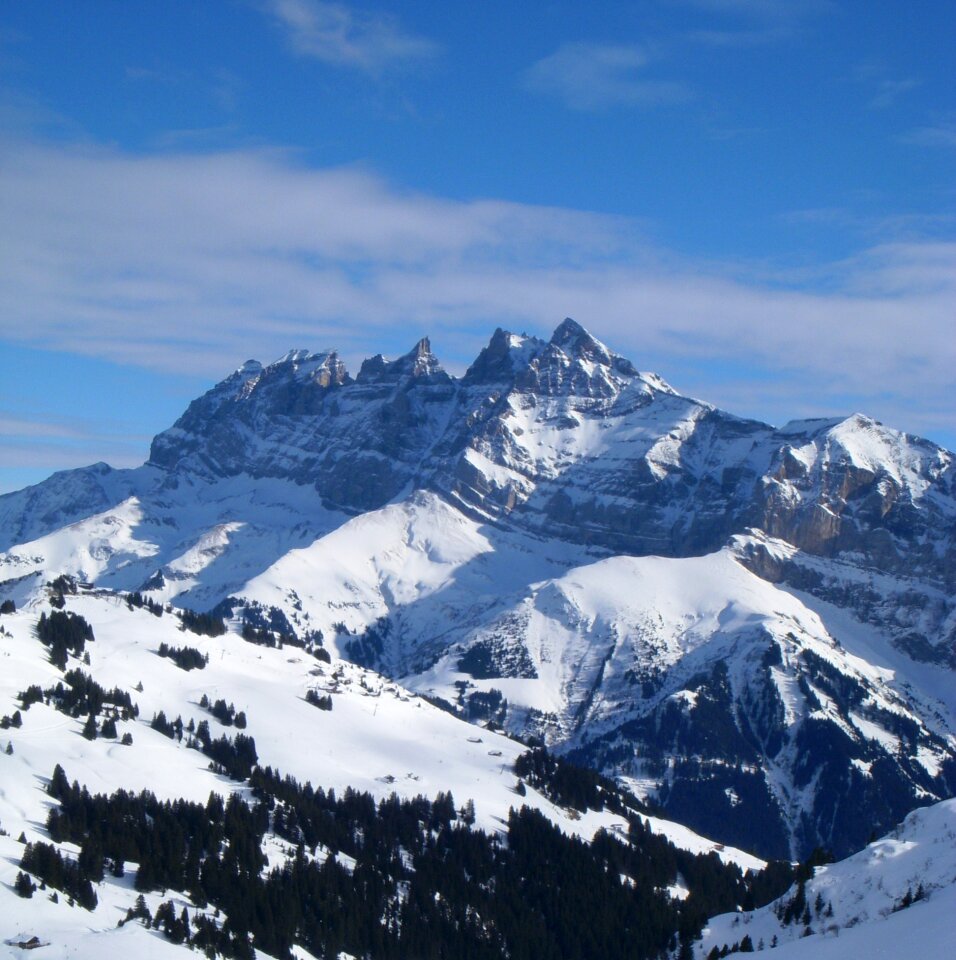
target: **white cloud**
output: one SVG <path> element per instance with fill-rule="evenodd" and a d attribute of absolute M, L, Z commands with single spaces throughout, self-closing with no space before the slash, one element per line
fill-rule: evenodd
<path fill-rule="evenodd" d="M 875 245 L 850 260 L 799 273 L 775 273 L 743 263 L 703 263 L 679 259 L 642 241 L 639 225 L 625 219 L 492 200 L 464 202 L 402 191 L 361 169 L 308 170 L 286 153 L 248 150 L 202 155 L 133 156 L 113 150 L 10 143 L 0 156 L 0 303 L 0 338 L 165 371 L 219 377 L 250 356 L 268 361 L 291 347 L 338 347 L 351 360 L 390 347 L 400 330 L 410 342 L 428 332 L 440 354 L 461 369 L 497 324 L 544 333 L 566 315 L 574 316 L 644 369 L 656 369 L 678 387 L 732 408 L 741 397 L 743 375 L 754 405 L 734 411 L 779 420 L 826 408 L 837 413 L 858 409 L 915 432 L 937 430 L 941 409 L 952 417 L 956 388 L 956 338 L 952 337 L 952 305 L 956 298 L 956 243 L 905 242 Z"/>
<path fill-rule="evenodd" d="M 389 67 L 430 58 L 437 52 L 437 45 L 431 41 L 405 31 L 394 17 L 383 13 L 362 12 L 343 5 L 322 0 L 264 0 L 263 6 L 281 25 L 288 35 L 294 51 L 334 65 L 352 67 L 375 74 Z"/>
<path fill-rule="evenodd" d="M 674 0 L 682 5 L 694 7 L 721 20 L 721 26 L 692 30 L 689 35 L 692 40 L 712 46 L 735 47 L 749 47 L 788 39 L 800 32 L 805 21 L 821 14 L 835 11 L 835 5 L 828 0 Z M 723 25 L 726 19 L 738 22 L 729 27 Z"/>
<path fill-rule="evenodd" d="M 833 4 L 826 0 L 684 0 L 684 2 L 702 9 L 725 14 L 733 14 L 770 20 L 784 20 L 797 19 L 822 12 L 833 8 Z"/>
<path fill-rule="evenodd" d="M 0 410 L 0 447 L 2 451 L 3 475 L 0 479 L 0 494 L 23 486 L 14 479 L 23 471 L 48 471 L 86 465 L 96 459 L 102 459 L 120 468 L 141 464 L 150 438 L 131 434 L 114 423 L 94 424 L 75 417 L 49 416 L 36 412 L 21 413 Z M 29 476 L 24 478 L 29 482 L 39 478 Z"/>
<path fill-rule="evenodd" d="M 904 134 L 902 138 L 903 142 L 919 146 L 940 147 L 956 147 L 956 121 L 946 120 L 937 123 L 916 128 Z"/>
<path fill-rule="evenodd" d="M 921 81 L 914 78 L 907 78 L 899 80 L 888 79 L 884 78 L 878 81 L 876 94 L 872 97 L 868 104 L 871 109 L 885 109 L 893 106 L 910 91 L 920 86 Z"/>
<path fill-rule="evenodd" d="M 534 64 L 524 75 L 525 86 L 535 92 L 557 96 L 573 109 L 588 111 L 623 105 L 630 106 L 654 106 L 685 101 L 692 95 L 686 88 L 676 82 L 647 78 L 644 73 L 649 61 L 647 53 L 639 46 L 575 42 L 563 44 L 552 54 Z"/>

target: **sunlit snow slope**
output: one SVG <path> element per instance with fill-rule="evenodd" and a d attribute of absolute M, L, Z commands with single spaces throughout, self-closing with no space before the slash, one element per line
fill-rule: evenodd
<path fill-rule="evenodd" d="M 400 358 L 370 357 L 353 377 L 335 354 L 293 350 L 273 364 L 246 363 L 196 401 L 153 444 L 147 465 L 117 472 L 100 463 L 0 498 L 0 581 L 4 595 L 23 603 L 59 574 L 199 610 L 227 610 L 250 626 L 265 623 L 303 635 L 321 630 L 326 645 L 347 659 L 450 702 L 467 720 L 502 723 L 622 778 L 700 830 L 769 855 L 804 855 L 820 842 L 842 855 L 860 848 L 872 828 L 888 829 L 912 808 L 956 793 L 956 470 L 952 453 L 861 415 L 769 425 L 741 419 L 687 396 L 613 352 L 572 319 L 563 321 L 548 340 L 497 330 L 462 378 L 448 376 L 424 339 Z"/>
<path fill-rule="evenodd" d="M 228 731 L 199 702 L 222 699 L 247 715 L 246 734 L 254 737 L 261 763 L 340 793 L 350 787 L 383 799 L 394 793 L 407 798 L 451 791 L 459 805 L 473 799 L 478 829 L 500 832 L 512 807 L 528 805 L 542 811 L 566 832 L 590 839 L 599 828 L 626 834 L 626 820 L 609 812 L 578 813 L 561 809 L 530 787 L 519 797 L 512 765 L 526 747 L 504 736 L 466 723 L 375 673 L 337 659 L 327 662 L 293 646 L 274 648 L 248 643 L 234 632 L 213 638 L 182 631 L 174 614 L 158 616 L 111 593 L 82 591 L 65 597 L 66 612 L 82 615 L 93 627 L 96 638 L 85 645 L 90 663 L 71 657 L 67 668 L 87 671 L 100 686 L 127 691 L 139 709 L 139 718 L 118 722 L 117 737 L 88 740 L 82 734 L 84 718 L 72 718 L 41 701 L 19 710 L 22 723 L 0 731 L 0 886 L 0 956 L 20 956 L 19 948 L 2 945 L 39 936 L 55 956 L 100 957 L 122 949 L 135 956 L 164 958 L 183 954 L 161 937 L 137 923 L 116 927 L 138 896 L 131 881 L 137 865 L 130 863 L 123 879 L 109 875 L 97 888 L 99 904 L 92 913 L 41 892 L 24 901 L 11 890 L 25 841 L 48 841 L 44 825 L 53 802 L 45 791 L 56 764 L 93 793 L 150 790 L 161 799 L 183 798 L 204 804 L 210 793 L 247 792 L 242 784 L 211 772 L 207 756 L 151 728 L 151 718 L 162 710 L 169 720 L 208 721 L 214 737 Z M 37 617 L 51 610 L 46 589 L 14 613 L 0 615 L 0 714 L 13 715 L 28 687 L 51 688 L 63 679 L 36 635 Z M 762 860 L 704 839 L 678 825 L 651 816 L 645 822 L 684 849 L 716 854 L 747 869 L 762 867 Z M 197 648 L 210 659 L 203 668 L 185 671 L 157 653 L 162 644 Z M 289 843 L 273 837 L 270 858 L 279 863 L 296 852 Z M 304 698 L 309 690 L 331 698 L 332 710 L 319 710 Z M 169 896 L 152 893 L 146 895 L 151 911 Z M 181 895 L 169 892 L 177 907 L 197 908 Z M 124 733 L 133 736 L 130 746 L 120 743 Z"/>
<path fill-rule="evenodd" d="M 771 905 L 754 912 L 720 916 L 712 920 L 694 954 L 705 958 L 714 947 L 733 946 L 748 936 L 754 949 L 777 948 L 774 957 L 813 960 L 845 960 L 851 958 L 944 960 L 956 954 L 956 801 L 946 801 L 910 814 L 897 829 L 846 860 L 816 869 L 813 877 Z"/>

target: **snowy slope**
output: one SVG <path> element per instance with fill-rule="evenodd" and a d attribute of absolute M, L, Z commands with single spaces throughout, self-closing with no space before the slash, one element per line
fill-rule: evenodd
<path fill-rule="evenodd" d="M 78 960 L 95 960 L 107 956 L 126 956 L 144 960 L 182 960 L 183 949 L 174 945 L 158 931 L 150 931 L 137 922 L 117 927 L 137 898 L 132 886 L 132 875 L 119 880 L 112 877 L 98 887 L 99 905 L 93 915 L 78 906 L 70 906 L 62 895 L 55 904 L 47 893 L 39 892 L 27 901 L 15 896 L 11 889 L 17 871 L 9 865 L 19 861 L 23 847 L 11 837 L 0 837 L 0 918 L 0 959 L 19 960 L 33 953 L 16 946 L 37 937 L 40 941 L 38 956 L 74 957 Z M 165 898 L 156 893 L 147 895 L 147 903 L 153 911 Z M 178 911 L 185 907 L 194 910 L 193 904 L 173 895 Z"/>
<path fill-rule="evenodd" d="M 105 508 L 31 540 L 18 541 L 0 555 L 0 577 L 4 596 L 25 600 L 47 580 L 63 574 L 114 589 L 133 591 L 149 586 L 157 597 L 200 609 L 211 606 L 293 548 L 312 541 L 319 534 L 334 528 L 347 518 L 322 506 L 313 492 L 290 481 L 227 478 L 212 482 L 189 477 L 173 477 L 146 465 L 136 471 L 123 471 L 108 477 L 110 489 Z M 51 491 L 33 487 L 33 498 L 46 501 L 57 496 L 67 480 L 61 479 Z M 87 477 L 77 476 L 77 495 L 82 497 Z"/>
<path fill-rule="evenodd" d="M 153 575 L 169 524 L 147 524 L 138 499 L 11 551 L 0 562 L 22 581 L 5 589 L 18 603 L 34 594 L 53 571 L 130 589 L 146 586 L 154 599 L 189 602 L 218 580 L 243 601 L 278 608 L 296 632 L 320 631 L 332 650 L 460 706 L 464 717 L 483 719 L 477 707 L 483 694 L 504 698 L 493 714 L 515 731 L 539 733 L 551 743 L 662 798 L 676 816 L 721 839 L 776 855 L 800 855 L 821 842 L 843 851 L 866 840 L 855 811 L 874 806 L 878 823 L 886 827 L 915 804 L 948 794 L 954 730 L 952 706 L 945 681 L 884 640 L 882 662 L 869 649 L 845 644 L 862 633 L 841 623 L 839 644 L 821 619 L 820 600 L 783 591 L 743 568 L 749 542 L 705 557 L 680 559 L 619 557 L 598 560 L 585 548 L 542 540 L 472 520 L 435 495 L 424 493 L 342 523 L 306 547 L 291 550 L 253 579 L 242 582 L 267 556 L 262 540 L 282 535 L 266 528 L 267 509 L 250 521 L 205 525 L 214 515 L 200 503 L 201 534 L 167 548 L 160 576 Z M 680 765 L 690 755 L 707 762 L 707 803 L 698 803 L 700 770 Z M 720 742 L 701 733 L 714 708 L 726 728 Z M 832 696 L 835 676 L 859 703 Z M 729 666 L 726 691 L 713 678 L 718 663 Z M 265 496 L 234 498 L 250 514 Z M 832 735 L 840 740 L 841 769 L 833 761 Z M 839 798 L 819 795 L 820 775 Z M 702 689 L 707 710 L 697 710 Z M 222 511 L 214 519 L 244 514 Z"/>
<path fill-rule="evenodd" d="M 918 696 L 913 687 L 922 668 L 884 642 L 896 665 L 875 664 L 836 640 L 812 605 L 751 573 L 739 560 L 740 545 L 698 558 L 618 557 L 597 560 L 571 545 L 549 545 L 469 520 L 438 498 L 425 493 L 350 521 L 306 548 L 292 553 L 245 587 L 241 595 L 263 606 L 281 608 L 291 623 L 322 631 L 342 654 L 401 678 L 408 687 L 448 700 L 473 719 L 490 716 L 518 731 L 531 731 L 586 762 L 629 779 L 674 805 L 681 817 L 739 844 L 758 842 L 751 826 L 758 824 L 767 852 L 802 854 L 821 842 L 842 849 L 865 842 L 858 815 L 872 806 L 887 827 L 917 803 L 947 795 L 956 744 L 951 697 L 934 698 L 929 682 Z M 701 757 L 713 782 L 705 815 L 686 792 L 701 770 L 680 768 L 687 756 Z M 837 794 L 820 797 L 821 779 Z M 478 709 L 495 697 L 490 714 Z"/>
<path fill-rule="evenodd" d="M 844 861 L 817 868 L 812 879 L 806 882 L 803 898 L 811 916 L 808 925 L 804 916 L 786 924 L 780 919 L 797 894 L 796 888 L 776 902 L 754 912 L 720 916 L 711 921 L 694 954 L 704 958 L 714 947 L 731 946 L 749 936 L 754 947 L 776 945 L 775 957 L 810 958 L 919 958 L 943 960 L 956 954 L 956 926 L 953 922 L 953 911 L 956 906 L 956 801 L 946 801 L 910 814 L 896 830 Z"/>
<path fill-rule="evenodd" d="M 173 615 L 156 616 L 108 592 L 82 592 L 65 597 L 67 611 L 79 613 L 93 625 L 95 640 L 88 643 L 89 665 L 73 659 L 69 666 L 88 671 L 101 686 L 126 689 L 140 709 L 139 719 L 118 723 L 118 735 L 132 734 L 132 746 L 101 737 L 90 742 L 81 735 L 84 719 L 73 719 L 40 701 L 21 711 L 22 726 L 0 731 L 0 855 L 0 943 L 39 935 L 62 956 L 99 957 L 114 949 L 130 950 L 134 956 L 169 957 L 175 947 L 136 923 L 118 930 L 117 923 L 136 900 L 130 863 L 125 878 L 108 877 L 97 889 L 100 905 L 91 913 L 69 905 L 62 893 L 55 904 L 42 892 L 24 901 L 11 891 L 22 851 L 21 831 L 28 841 L 47 840 L 43 826 L 52 803 L 44 788 L 57 763 L 92 792 L 149 789 L 162 798 L 204 802 L 211 792 L 226 794 L 244 787 L 209 770 L 206 756 L 150 728 L 150 718 L 161 709 L 167 717 L 209 721 L 215 737 L 224 730 L 199 703 L 204 694 L 212 701 L 222 698 L 246 714 L 261 762 L 340 793 L 348 786 L 382 799 L 394 793 L 407 798 L 450 790 L 459 804 L 474 799 L 478 828 L 500 832 L 512 806 L 527 805 L 541 810 L 567 833 L 589 838 L 600 828 L 626 835 L 626 820 L 607 811 L 581 814 L 563 810 L 529 787 L 525 796 L 516 795 L 512 763 L 527 748 L 502 735 L 467 724 L 379 675 L 342 661 L 322 662 L 296 647 L 272 648 L 247 643 L 233 632 L 214 639 L 183 632 Z M 18 695 L 33 683 L 47 689 L 63 678 L 34 634 L 38 614 L 49 606 L 39 595 L 26 607 L 0 618 L 0 714 L 12 715 L 19 704 Z M 646 818 L 652 829 L 693 852 L 715 851 L 723 860 L 756 870 L 764 863 L 746 853 L 705 840 L 681 826 L 658 818 Z M 210 658 L 205 668 L 184 671 L 156 652 L 163 643 L 196 647 Z M 318 710 L 304 699 L 308 689 L 332 696 L 332 710 Z M 278 860 L 294 852 L 283 840 L 274 842 Z M 149 893 L 147 900 L 152 910 L 167 897 Z M 178 909 L 188 903 L 172 893 Z"/>
<path fill-rule="evenodd" d="M 397 677 L 411 673 L 410 664 L 418 665 L 440 654 L 449 640 L 501 608 L 502 601 L 510 595 L 519 596 L 526 585 L 561 572 L 588 555 L 582 549 L 504 533 L 465 516 L 433 493 L 417 493 L 405 500 L 355 518 L 304 548 L 291 552 L 239 591 L 240 597 L 283 609 L 289 619 L 322 631 L 341 655 L 355 656 L 349 645 L 383 620 L 390 633 L 378 656 L 372 650 L 371 662 Z"/>
<path fill-rule="evenodd" d="M 335 354 L 294 350 L 267 367 L 251 360 L 193 403 L 175 425 L 155 439 L 148 465 L 116 472 L 101 463 L 0 498 L 1 595 L 24 603 L 59 573 L 204 611 L 230 600 L 237 617 L 280 614 L 288 630 L 321 631 L 330 650 L 456 704 L 469 719 L 496 719 L 518 732 L 539 734 L 582 761 L 630 779 L 705 830 L 728 829 L 723 840 L 749 844 L 762 834 L 768 853 L 805 852 L 820 841 L 846 852 L 866 841 L 850 814 L 856 806 L 887 828 L 909 809 L 956 791 L 953 742 L 956 677 L 956 470 L 952 453 L 861 416 L 793 422 L 779 429 L 737 418 L 677 392 L 654 374 L 644 373 L 568 319 L 546 340 L 497 331 L 462 378 L 448 377 L 424 340 L 399 359 L 370 358 L 353 378 Z"/>
<path fill-rule="evenodd" d="M 392 682 L 346 662 L 322 663 L 295 646 L 276 649 L 246 643 L 233 632 L 213 639 L 182 632 L 171 614 L 158 618 L 143 609 L 130 610 L 119 597 L 82 595 L 67 598 L 67 609 L 81 614 L 93 625 L 96 639 L 87 646 L 91 656 L 89 671 L 100 685 L 128 690 L 140 709 L 140 720 L 128 724 L 136 742 L 131 749 L 101 738 L 91 742 L 79 735 L 83 724 L 39 703 L 22 712 L 23 726 L 1 734 L 13 744 L 14 755 L 4 758 L 3 801 L 7 806 L 0 820 L 11 834 L 44 819 L 48 802 L 35 780 L 49 775 L 57 762 L 92 790 L 152 788 L 160 797 L 205 800 L 211 790 L 232 790 L 233 783 L 208 772 L 206 757 L 148 728 L 151 716 L 162 709 L 169 718 L 210 719 L 198 703 L 204 693 L 212 700 L 224 698 L 246 713 L 262 761 L 304 780 L 341 790 L 348 785 L 382 798 L 394 792 L 409 797 L 449 790 L 462 799 L 474 798 L 480 826 L 497 826 L 516 801 L 511 763 L 526 748 L 502 735 L 476 728 L 414 696 Z M 28 609 L 4 617 L 2 699 L 6 712 L 14 712 L 17 694 L 33 683 L 49 687 L 62 677 L 32 633 L 37 613 Z M 185 671 L 156 653 L 161 642 L 192 646 L 210 657 L 205 669 Z M 333 711 L 319 711 L 304 700 L 309 688 L 333 695 Z M 548 803 L 532 794 L 529 802 Z"/>

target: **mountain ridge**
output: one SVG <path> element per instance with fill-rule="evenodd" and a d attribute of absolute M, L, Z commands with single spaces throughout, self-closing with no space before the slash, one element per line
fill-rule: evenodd
<path fill-rule="evenodd" d="M 0 498 L 0 582 L 20 602 L 61 572 L 115 590 L 141 590 L 154 599 L 208 611 L 224 603 L 239 623 L 273 609 L 293 631 L 324 630 L 339 653 L 444 700 L 465 716 L 545 738 L 551 746 L 636 783 L 692 817 L 706 795 L 722 840 L 757 843 L 754 810 L 778 811 L 778 825 L 765 828 L 765 851 L 798 855 L 823 842 L 845 853 L 861 843 L 849 806 L 834 813 L 833 791 L 851 791 L 876 826 L 890 826 L 911 807 L 956 790 L 956 706 L 927 673 L 956 667 L 956 485 L 952 453 L 858 414 L 771 427 L 682 396 L 656 375 L 641 373 L 574 321 L 565 319 L 548 341 L 497 329 L 462 378 L 445 373 L 425 337 L 397 360 L 373 356 L 353 379 L 336 353 L 293 350 L 268 367 L 250 360 L 190 405 L 173 427 L 157 436 L 145 466 L 121 472 L 97 464 Z M 654 621 L 654 596 L 642 583 L 670 583 L 669 564 L 682 576 L 710 578 L 714 593 L 706 602 L 680 598 L 668 623 Z M 591 583 L 580 602 L 591 605 L 602 585 L 592 572 L 603 562 L 620 596 L 602 601 L 601 634 L 580 611 L 574 582 Z M 763 587 L 752 625 L 716 615 L 741 603 L 742 570 Z M 861 673 L 842 641 L 891 668 Z M 700 619 L 703 645 L 667 645 Z M 792 609 L 806 628 L 789 629 L 781 612 Z M 707 733 L 708 721 L 725 731 L 720 743 Z M 826 789 L 806 789 L 828 769 Z"/>
<path fill-rule="evenodd" d="M 816 554 L 858 550 L 883 552 L 882 564 L 893 559 L 890 545 L 855 535 L 855 515 L 903 526 L 923 519 L 911 506 L 929 490 L 943 494 L 932 523 L 921 523 L 924 541 L 942 521 L 946 535 L 922 546 L 914 562 L 927 562 L 952 586 L 956 581 L 956 559 L 951 544 L 956 514 L 952 454 L 931 443 L 892 431 L 864 415 L 792 421 L 779 428 L 736 417 L 680 394 L 655 375 L 641 373 L 568 318 L 548 341 L 510 334 L 499 328 L 460 380 L 445 374 L 425 339 L 397 361 L 371 357 L 353 381 L 335 354 L 293 353 L 235 383 L 238 372 L 212 389 L 152 443 L 149 464 L 211 476 L 278 476 L 312 484 L 327 504 L 350 513 L 380 507 L 408 488 L 431 488 L 481 518 L 506 523 L 517 505 L 525 506 L 526 526 L 542 513 L 552 535 L 575 536 L 575 528 L 596 526 L 613 549 L 678 555 L 711 551 L 748 526 L 764 529 Z M 583 469 L 582 461 L 602 457 L 608 445 L 580 439 L 589 421 L 611 428 L 617 448 L 631 447 L 628 476 Z M 573 523 L 566 523 L 569 488 L 591 492 L 575 498 Z M 296 430 L 293 420 L 322 417 L 320 429 Z M 680 477 L 669 504 L 660 503 L 676 472 Z M 634 521 L 635 504 L 656 515 Z M 913 556 L 898 561 L 899 571 L 913 566 Z M 930 557 L 942 544 L 945 558 Z M 695 518 L 682 526 L 678 514 Z"/>

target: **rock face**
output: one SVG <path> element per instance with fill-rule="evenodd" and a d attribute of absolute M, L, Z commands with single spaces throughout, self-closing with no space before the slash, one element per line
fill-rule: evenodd
<path fill-rule="evenodd" d="M 954 581 L 954 503 L 956 499 L 956 477 L 952 454 L 927 441 L 895 431 L 859 414 L 844 420 L 790 424 L 776 433 L 782 440 L 761 483 L 760 512 L 753 525 L 809 553 L 821 556 L 866 558 L 877 569 L 922 576 L 952 588 Z"/>
<path fill-rule="evenodd" d="M 912 806 L 956 791 L 954 753 L 956 656 L 956 470 L 952 453 L 859 415 L 772 426 L 738 418 L 686 396 L 616 354 L 570 319 L 547 340 L 497 331 L 461 379 L 448 376 L 424 339 L 398 360 L 371 357 L 353 379 L 335 353 L 293 352 L 267 367 L 251 360 L 191 405 L 173 427 L 156 437 L 146 466 L 116 472 L 103 465 L 65 473 L 0 500 L 0 577 L 25 592 L 38 577 L 64 572 L 120 589 L 145 589 L 157 598 L 208 609 L 231 595 L 232 610 L 275 608 L 292 630 L 324 630 L 346 655 L 447 700 L 470 717 L 503 723 L 640 785 L 699 828 L 770 853 L 803 853 L 821 842 L 843 853 L 867 840 L 858 833 L 889 826 Z M 696 576 L 708 587 L 693 599 L 672 584 Z M 593 582 L 594 568 L 599 567 L 614 589 Z"/>
<path fill-rule="evenodd" d="M 693 555 L 719 549 L 731 535 L 753 527 L 819 557 L 854 556 L 883 571 L 921 575 L 947 589 L 956 585 L 956 498 L 952 455 L 928 442 L 895 432 L 865 417 L 792 423 L 780 429 L 735 417 L 678 394 L 658 377 L 640 373 L 573 321 L 565 319 L 548 342 L 498 330 L 460 382 L 446 375 L 424 339 L 400 359 L 369 358 L 353 380 L 336 355 L 295 351 L 266 368 L 252 360 L 191 405 L 174 426 L 154 439 L 149 462 L 163 469 L 211 479 L 241 475 L 290 479 L 313 487 L 327 505 L 355 512 L 382 506 L 407 487 L 434 489 L 472 515 L 530 531 L 634 554 Z"/>
<path fill-rule="evenodd" d="M 425 339 L 398 361 L 369 358 L 353 380 L 335 354 L 294 352 L 266 368 L 251 361 L 193 404 L 172 428 L 154 439 L 149 462 L 166 470 L 214 479 L 228 476 L 279 477 L 312 486 L 327 505 L 353 512 L 381 507 L 405 488 L 433 489 L 474 516 L 563 539 L 634 554 L 693 555 L 719 549 L 731 535 L 755 528 L 819 557 L 852 556 L 884 572 L 916 574 L 948 590 L 956 586 L 956 498 L 952 455 L 928 442 L 893 431 L 865 417 L 792 423 L 780 429 L 735 417 L 678 394 L 657 377 L 640 373 L 571 320 L 565 320 L 547 342 L 498 330 L 460 382 L 444 373 Z"/>
<path fill-rule="evenodd" d="M 754 547 L 779 556 L 796 549 L 766 538 L 740 537 L 716 553 L 686 558 L 614 556 L 599 559 L 588 548 L 542 540 L 470 520 L 433 494 L 421 494 L 350 521 L 246 584 L 236 607 L 277 608 L 332 637 L 339 653 L 445 701 L 464 716 L 542 738 L 551 746 L 651 793 L 677 818 L 727 842 L 742 843 L 768 856 L 803 856 L 821 843 L 842 852 L 866 843 L 870 833 L 924 802 L 956 791 L 953 672 L 919 663 L 893 647 L 885 627 L 861 622 L 839 608 L 781 587 L 750 572 L 743 560 Z M 824 572 L 834 561 L 814 558 Z"/>
<path fill-rule="evenodd" d="M 149 462 L 173 472 L 182 472 L 212 479 L 242 475 L 281 478 L 312 486 L 327 504 L 350 512 L 377 507 L 391 499 L 408 484 L 439 431 L 445 411 L 455 395 L 454 384 L 433 356 L 426 338 L 408 354 L 391 363 L 379 355 L 366 361 L 354 381 L 335 353 L 319 354 L 296 350 L 266 368 L 252 360 L 195 402 L 171 429 L 154 438 Z"/>

